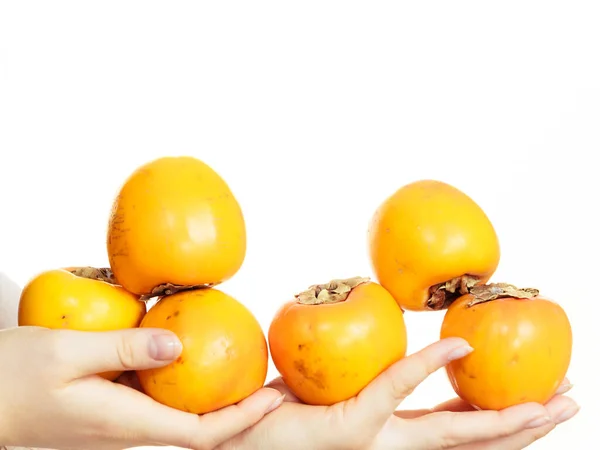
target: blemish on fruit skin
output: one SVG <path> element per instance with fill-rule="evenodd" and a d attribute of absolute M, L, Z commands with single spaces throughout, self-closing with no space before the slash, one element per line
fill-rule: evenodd
<path fill-rule="evenodd" d="M 180 312 L 178 309 L 177 311 L 175 311 L 173 315 L 176 317 L 179 316 Z"/>
<path fill-rule="evenodd" d="M 166 320 L 168 320 L 173 316 L 170 315 L 169 314 L 166 318 Z"/>
<path fill-rule="evenodd" d="M 323 375 L 321 371 L 318 371 L 313 374 L 309 372 L 309 370 L 306 366 L 305 362 L 302 360 L 295 360 L 294 365 L 295 369 L 307 380 L 315 384 L 318 389 L 324 389 L 325 385 L 322 379 Z"/>

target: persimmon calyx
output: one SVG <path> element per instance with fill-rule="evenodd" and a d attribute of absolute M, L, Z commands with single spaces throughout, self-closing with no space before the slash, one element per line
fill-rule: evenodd
<path fill-rule="evenodd" d="M 178 292 L 192 290 L 202 289 L 206 289 L 210 288 L 214 286 L 214 284 L 210 284 L 186 285 L 181 285 L 169 283 L 164 283 L 153 288 L 151 292 L 147 294 L 141 295 L 141 300 L 146 301 L 153 298 L 157 297 L 161 297 L 165 296 L 172 295 Z"/>
<path fill-rule="evenodd" d="M 371 278 L 365 277 L 355 277 L 347 279 L 335 279 L 325 284 L 312 285 L 306 290 L 295 296 L 297 302 L 306 305 L 314 305 L 338 303 L 345 301 L 352 290 L 361 284 L 369 282 Z"/>
<path fill-rule="evenodd" d="M 427 307 L 431 310 L 437 311 L 447 309 L 454 300 L 463 295 L 469 293 L 471 289 L 475 287 L 480 280 L 478 277 L 466 274 L 433 286 L 429 290 L 430 296 L 427 302 Z"/>
<path fill-rule="evenodd" d="M 471 301 L 467 303 L 467 307 L 471 307 L 483 303 L 503 298 L 530 299 L 539 296 L 539 290 L 534 288 L 517 288 L 516 286 L 506 283 L 491 283 L 486 285 L 472 287 L 469 293 L 475 297 Z"/>
<path fill-rule="evenodd" d="M 87 266 L 83 267 L 77 267 L 68 269 L 69 272 L 78 277 L 101 281 L 111 284 L 116 285 L 118 284 L 111 269 L 109 268 L 98 268 Z"/>

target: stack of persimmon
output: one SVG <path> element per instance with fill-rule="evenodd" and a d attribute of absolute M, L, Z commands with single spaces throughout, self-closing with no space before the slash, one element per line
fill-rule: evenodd
<path fill-rule="evenodd" d="M 239 402 L 265 384 L 269 354 L 288 387 L 304 404 L 329 405 L 352 398 L 390 365 L 406 356 L 408 338 L 404 312 L 444 312 L 440 337 L 464 337 L 475 350 L 469 355 L 448 365 L 446 369 L 451 385 L 459 396 L 479 409 L 501 409 L 521 402 L 546 402 L 554 395 L 570 364 L 572 340 L 569 320 L 561 307 L 532 288 L 521 288 L 505 283 L 489 283 L 500 263 L 500 243 L 492 223 L 476 202 L 458 189 L 440 181 L 422 180 L 401 187 L 377 207 L 368 230 L 369 257 L 376 281 L 362 276 L 313 285 L 282 305 L 271 321 L 267 340 L 256 318 L 243 304 L 215 287 L 235 276 L 244 262 L 246 251 L 246 228 L 243 213 L 232 191 L 220 175 L 202 161 L 191 157 L 164 157 L 141 166 L 124 181 L 113 203 L 108 223 L 107 255 L 110 268 L 76 267 L 46 271 L 33 278 L 23 290 L 19 308 L 19 324 L 90 331 L 100 331 L 139 327 L 165 328 L 177 334 L 184 347 L 179 359 L 165 367 L 136 372 L 145 393 L 161 403 L 200 415 Z M 121 373 L 103 373 L 103 377 L 114 381 Z M 148 309 L 146 302 L 150 299 L 158 301 Z"/>
<path fill-rule="evenodd" d="M 38 275 L 23 289 L 19 311 L 19 324 L 90 331 L 103 331 L 137 327 L 163 328 L 173 331 L 182 341 L 183 351 L 176 361 L 166 367 L 136 372 L 144 392 L 159 402 L 181 410 L 202 414 L 239 402 L 264 385 L 268 366 L 268 350 L 265 336 L 257 320 L 242 303 L 214 287 L 234 276 L 242 266 L 246 251 L 246 229 L 242 210 L 226 182 L 208 165 L 193 157 L 165 157 L 150 162 L 138 168 L 125 180 L 114 201 L 108 222 L 107 251 L 110 269 L 76 268 L 53 270 Z M 153 297 L 159 300 L 147 310 L 145 302 Z M 119 373 L 101 374 L 112 381 Z"/>
<path fill-rule="evenodd" d="M 471 354 L 446 366 L 448 377 L 457 395 L 479 409 L 499 409 L 525 402 L 547 402 L 555 393 L 565 376 L 571 360 L 572 334 L 570 323 L 563 309 L 556 303 L 541 295 L 538 289 L 517 287 L 507 283 L 488 283 L 498 267 L 500 259 L 500 245 L 495 230 L 486 214 L 470 197 L 456 188 L 440 181 L 423 180 L 401 187 L 378 207 L 371 221 L 369 232 L 370 259 L 376 276 L 403 309 L 415 311 L 446 310 L 439 337 L 462 337 L 475 349 Z"/>

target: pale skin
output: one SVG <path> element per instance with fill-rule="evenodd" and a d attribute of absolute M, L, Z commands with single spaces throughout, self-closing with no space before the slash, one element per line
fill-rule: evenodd
<path fill-rule="evenodd" d="M 201 417 L 162 406 L 136 390 L 131 374 L 124 376 L 122 383 L 114 383 L 93 375 L 103 371 L 142 369 L 167 364 L 178 356 L 181 348 L 175 336 L 163 330 L 139 329 L 100 333 L 89 333 L 28 327 L 21 327 L 0 331 L 0 351 L 4 367 L 0 374 L 0 433 L 2 445 L 62 449 L 120 449 L 137 446 L 168 445 L 194 449 L 232 449 L 236 448 L 263 449 L 448 449 L 521 449 L 545 435 L 558 423 L 577 413 L 577 405 L 569 398 L 558 394 L 547 405 L 529 404 L 517 406 L 501 412 L 474 411 L 456 399 L 433 410 L 396 412 L 397 405 L 431 373 L 455 358 L 465 355 L 469 348 L 464 340 L 453 338 L 438 342 L 398 362 L 377 378 L 354 399 L 329 407 L 302 405 L 279 379 L 238 404 Z M 283 393 L 288 401 L 281 404 Z"/>
<path fill-rule="evenodd" d="M 20 327 L 0 331 L 0 354 L 3 360 L 0 381 L 0 444 L 10 446 L 81 450 L 120 449 L 137 446 L 169 445 L 193 449 L 214 448 L 256 423 L 267 413 L 281 404 L 281 394 L 275 389 L 263 388 L 240 403 L 200 417 L 163 406 L 137 390 L 101 378 L 93 374 L 107 371 L 142 369 L 167 365 L 180 354 L 181 346 L 176 336 L 163 330 L 137 329 L 99 333 L 89 333 L 66 330 L 51 330 L 34 327 Z"/>
<path fill-rule="evenodd" d="M 451 360 L 466 354 L 471 349 L 463 339 L 449 338 L 435 343 L 396 363 L 376 379 L 355 398 L 329 407 L 309 406 L 301 403 L 279 377 L 268 385 L 287 395 L 284 404 L 257 424 L 218 448 L 222 450 L 243 449 L 274 449 L 299 450 L 303 449 L 418 450 L 450 449 L 461 450 L 520 450 L 545 436 L 559 424 L 573 417 L 580 409 L 573 400 L 563 395 L 572 387 L 566 379 L 555 396 L 545 405 L 531 403 L 508 408 L 502 411 L 478 411 L 456 397 L 431 409 L 413 410 L 396 410 L 404 399 L 432 373 L 441 368 Z"/>
<path fill-rule="evenodd" d="M 181 350 L 181 344 L 174 335 L 164 330 L 138 329 L 99 333 L 89 333 L 28 327 L 0 330 L 0 355 L 2 359 L 0 374 L 0 446 L 63 449 L 121 449 L 139 446 L 167 445 L 193 449 L 364 449 L 484 449 L 516 450 L 524 448 L 576 414 L 579 408 L 573 400 L 563 395 L 570 387 L 567 380 L 554 398 L 545 405 L 530 404 L 522 405 L 499 412 L 476 411 L 456 398 L 431 410 L 395 411 L 403 400 L 431 373 L 442 367 L 452 359 L 464 356 L 470 349 L 464 340 L 453 338 L 438 342 L 396 363 L 376 379 L 355 398 L 331 407 L 302 405 L 279 378 L 238 404 L 201 417 L 169 408 L 154 401 L 140 392 L 133 372 L 128 372 L 116 383 L 97 377 L 95 373 L 113 370 L 132 370 L 163 366 L 176 359 Z"/>

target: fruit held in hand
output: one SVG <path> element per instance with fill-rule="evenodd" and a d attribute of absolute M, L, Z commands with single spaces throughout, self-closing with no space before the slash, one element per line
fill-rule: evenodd
<path fill-rule="evenodd" d="M 370 258 L 374 272 L 379 283 L 390 292 L 403 309 L 417 311 L 445 309 L 457 297 L 468 292 L 469 287 L 485 283 L 490 279 L 499 264 L 500 250 L 498 239 L 492 224 L 482 209 L 467 195 L 451 185 L 436 180 L 421 180 L 404 186 L 384 201 L 377 209 L 371 220 L 368 234 Z"/>
<path fill-rule="evenodd" d="M 54 329 L 66 329 L 95 332 L 134 328 L 139 325 L 146 311 L 146 305 L 137 296 L 114 284 L 110 270 L 83 267 L 79 268 L 58 269 L 42 272 L 28 282 L 21 293 L 18 311 L 18 326 L 36 326 Z M 116 379 L 122 372 L 106 372 L 98 375 L 110 380 Z"/>
<path fill-rule="evenodd" d="M 244 218 L 239 204 L 228 186 L 221 176 L 205 163 L 193 157 L 163 157 L 139 167 L 124 183 L 114 201 L 107 234 L 107 247 L 111 269 L 119 283 L 131 292 L 149 297 L 175 292 L 182 287 L 205 286 L 214 286 L 232 277 L 240 268 L 245 257 L 246 247 L 246 232 Z"/>
<path fill-rule="evenodd" d="M 334 280 L 327 284 L 314 286 L 280 308 L 271 323 L 268 336 L 272 359 L 286 384 L 302 402 L 313 405 L 329 405 L 346 400 L 357 395 L 366 385 L 392 364 L 405 356 L 407 345 L 407 336 L 403 314 L 393 298 L 383 287 L 364 278 L 353 278 L 346 280 Z"/>
<path fill-rule="evenodd" d="M 265 382 L 268 365 L 268 352 L 266 340 L 259 323 L 247 308 L 230 296 L 215 288 L 190 290 L 163 297 L 148 311 L 140 327 L 161 328 L 174 332 L 182 342 L 183 351 L 177 360 L 165 367 L 137 372 L 140 383 L 145 393 L 157 401 L 171 407 L 196 414 L 204 414 L 237 403 L 261 388 Z"/>
<path fill-rule="evenodd" d="M 474 288 L 471 294 L 460 297 L 446 311 L 441 330 L 441 338 L 452 337 L 463 337 L 475 350 L 464 358 L 451 362 L 446 368 L 449 379 L 457 395 L 470 404 L 481 409 L 499 410 L 514 405 L 527 402 L 546 403 L 555 393 L 566 375 L 570 363 L 572 347 L 572 333 L 570 323 L 564 310 L 556 303 L 539 295 L 535 289 L 518 289 L 511 285 L 500 283 Z"/>

